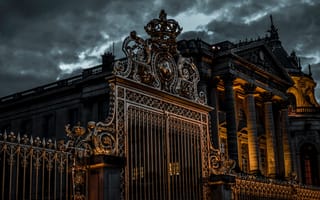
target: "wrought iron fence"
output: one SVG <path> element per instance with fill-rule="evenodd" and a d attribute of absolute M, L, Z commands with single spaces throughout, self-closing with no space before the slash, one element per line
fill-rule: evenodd
<path fill-rule="evenodd" d="M 263 200 L 316 200 L 320 199 L 320 192 L 319 188 L 314 188 L 314 187 L 296 184 L 295 182 L 282 181 L 273 179 L 259 178 L 253 176 L 244 176 L 240 176 L 236 177 L 236 184 L 232 187 L 233 197 L 234 200 L 249 200 L 247 199 Z"/>
<path fill-rule="evenodd" d="M 21 136 L 12 132 L 8 134 L 6 132 L 0 135 L 0 163 L 1 199 L 24 199 L 31 200 L 44 199 L 48 200 L 63 199 L 86 199 L 86 193 L 87 170 L 84 168 L 83 161 L 84 160 L 79 160 L 79 156 L 83 158 L 86 153 L 85 149 L 76 148 L 75 141 L 70 140 L 68 141 L 62 140 L 58 141 L 54 141 L 50 139 L 43 139 L 30 137 L 25 135 Z M 80 161 L 83 163 L 78 165 Z"/>

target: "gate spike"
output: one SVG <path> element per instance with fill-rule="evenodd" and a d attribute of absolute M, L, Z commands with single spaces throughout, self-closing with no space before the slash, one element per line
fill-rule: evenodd
<path fill-rule="evenodd" d="M 44 139 L 43 137 L 42 144 L 44 148 L 46 145 L 45 137 Z"/>
<path fill-rule="evenodd" d="M 3 135 L 5 142 L 7 138 L 7 131 L 5 129 L 4 135 L 4 137 Z"/>
<path fill-rule="evenodd" d="M 33 142 L 33 137 L 31 135 L 30 139 L 30 143 L 32 146 Z"/>
<path fill-rule="evenodd" d="M 19 144 L 21 140 L 20 136 L 20 132 L 18 132 L 17 136 L 17 140 Z"/>

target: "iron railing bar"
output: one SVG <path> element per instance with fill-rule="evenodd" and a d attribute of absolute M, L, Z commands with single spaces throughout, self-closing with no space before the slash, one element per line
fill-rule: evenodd
<path fill-rule="evenodd" d="M 172 147 L 171 150 L 172 154 L 172 158 L 171 162 L 172 162 L 171 166 L 172 172 L 172 182 L 174 185 L 174 192 L 171 194 L 173 199 L 180 199 L 179 196 L 180 191 L 179 190 L 179 179 L 180 175 L 177 175 L 177 173 L 176 169 L 177 165 L 180 165 L 179 156 L 180 151 L 179 150 L 179 130 L 178 121 L 175 117 L 171 116 L 170 117 L 169 125 L 171 128 L 170 133 L 172 138 L 170 142 Z"/>
<path fill-rule="evenodd" d="M 161 158 L 159 154 L 161 152 L 159 151 L 158 151 L 160 147 L 159 142 L 158 127 L 158 123 L 157 118 L 158 120 L 158 114 L 153 112 L 151 124 L 153 124 L 153 134 L 154 146 L 157 148 L 154 148 L 154 158 L 153 162 L 154 168 L 153 167 L 155 178 L 155 184 L 154 186 L 155 192 L 154 192 L 156 197 L 160 199 L 161 193 L 159 190 L 160 186 L 160 176 L 158 168 L 160 163 L 159 162 L 160 158 Z"/>
<path fill-rule="evenodd" d="M 146 111 L 146 138 L 147 142 L 146 143 L 147 147 L 146 154 L 148 170 L 146 174 L 145 172 L 145 176 L 147 180 L 148 188 L 148 199 L 152 198 L 151 197 L 152 189 L 152 184 L 150 184 L 152 181 L 152 170 L 150 162 L 151 158 L 150 156 L 151 152 L 150 150 L 152 149 L 150 147 L 151 143 L 150 138 L 150 134 L 152 134 L 150 130 L 149 129 L 149 113 L 150 112 Z"/>
<path fill-rule="evenodd" d="M 128 192 L 127 190 L 126 192 L 129 197 L 132 191 L 132 185 L 130 177 L 132 176 L 132 171 L 131 173 L 132 166 L 131 159 L 132 147 L 131 130 L 132 129 L 131 124 L 131 114 L 129 106 L 127 109 L 127 114 L 126 118 L 127 122 L 127 141 L 126 139 L 128 150 L 128 151 L 124 153 L 127 154 L 127 159 L 128 167 L 125 168 L 128 174 L 129 182 L 128 182 L 129 184 L 127 188 L 128 188 Z"/>
<path fill-rule="evenodd" d="M 198 184 L 199 186 L 201 183 L 202 179 L 202 175 L 201 171 L 203 170 L 202 167 L 202 159 L 201 144 L 202 136 L 203 135 L 199 136 L 197 142 L 198 140 L 198 150 L 197 155 L 198 153 L 197 160 L 197 166 L 200 166 L 198 167 L 200 168 L 197 167 L 198 170 L 199 168 L 197 176 Z M 202 196 L 202 191 L 200 187 L 198 186 L 198 195 L 200 199 Z"/>
<path fill-rule="evenodd" d="M 55 152 L 54 159 L 54 183 L 58 182 L 57 181 L 57 158 L 58 160 L 57 156 L 57 152 Z M 56 197 L 57 190 L 57 187 L 55 183 L 54 186 L 54 199 L 58 199 Z"/>
<path fill-rule="evenodd" d="M 158 185 L 157 189 L 159 193 L 159 199 L 162 199 L 162 193 L 163 193 L 161 189 L 162 182 L 163 176 L 162 178 L 161 165 L 163 156 L 162 155 L 163 152 L 159 149 L 164 149 L 162 148 L 161 139 L 161 134 L 159 130 L 160 125 L 159 118 L 160 120 L 160 116 L 158 113 L 155 118 L 156 122 L 156 129 L 157 147 L 157 152 L 158 158 L 156 164 L 156 170 L 158 177 Z"/>
<path fill-rule="evenodd" d="M 20 157 L 20 147 L 18 144 L 16 152 L 17 153 L 17 157 L 16 172 L 16 190 L 15 188 L 16 195 L 15 195 L 17 200 L 18 198 L 19 200 L 19 173 Z"/>
<path fill-rule="evenodd" d="M 179 187 L 178 199 L 182 199 L 182 181 L 183 176 L 182 171 L 183 164 L 182 163 L 182 153 L 181 149 L 182 145 L 182 136 L 181 131 L 182 133 L 181 126 L 181 120 L 177 120 L 176 123 L 177 132 L 178 138 L 178 146 L 177 148 L 179 149 L 178 154 L 179 170 L 179 175 L 177 185 L 178 189 Z"/>
<path fill-rule="evenodd" d="M 2 175 L 3 173 L 2 182 L 2 199 L 4 199 L 5 190 L 4 186 L 5 188 L 5 178 L 6 172 L 5 174 L 6 168 L 6 161 L 5 163 L 6 159 L 6 151 L 4 147 L 3 149 L 3 166 L 2 164 L 3 168 L 3 171 Z M 7 146 L 6 144 L 3 145 Z"/>
<path fill-rule="evenodd" d="M 194 140 L 195 144 L 194 160 L 195 170 L 195 187 L 196 185 L 195 191 L 196 199 L 200 198 L 199 197 L 199 191 L 198 187 L 199 189 L 198 182 L 198 172 L 199 174 L 198 167 L 198 155 L 199 157 L 198 150 L 199 152 L 198 142 L 199 134 L 196 133 L 195 136 L 195 142 Z"/>
<path fill-rule="evenodd" d="M 10 168 L 9 166 L 9 192 L 8 190 L 9 194 L 8 197 L 10 198 L 7 200 L 11 200 L 12 192 L 12 174 L 13 168 L 12 170 L 13 166 L 13 155 L 14 157 L 13 153 L 14 155 L 13 149 L 13 145 L 11 145 L 9 146 L 10 150 L 9 163 Z"/>
<path fill-rule="evenodd" d="M 190 194 L 190 198 L 193 199 L 194 199 L 193 195 L 195 194 L 192 191 L 194 190 L 193 183 L 194 183 L 193 178 L 194 171 L 193 160 L 193 155 L 192 157 L 193 151 L 193 144 L 192 140 L 193 140 L 194 129 L 194 125 L 192 124 L 190 125 L 191 129 L 191 132 L 189 134 L 189 139 L 188 137 L 189 141 L 189 164 L 191 176 L 189 178 L 190 183 L 192 190 L 189 190 Z"/>
<path fill-rule="evenodd" d="M 61 154 L 60 159 L 60 168 L 59 172 L 60 176 L 60 192 L 59 190 L 60 195 L 60 199 L 62 200 L 62 196 L 63 192 L 62 187 L 63 189 L 63 175 L 62 177 L 63 169 L 63 154 Z"/>
<path fill-rule="evenodd" d="M 172 132 L 171 128 L 173 128 L 169 125 L 171 125 L 170 121 L 171 119 L 172 118 L 168 117 L 170 119 L 167 119 L 168 123 L 167 124 L 167 130 L 168 130 L 166 134 L 167 134 L 167 138 L 166 140 L 167 144 L 169 150 L 168 149 L 168 181 L 170 183 L 169 185 L 169 189 L 171 189 L 167 191 L 171 191 L 169 193 L 169 195 L 171 199 L 173 198 L 172 196 L 173 192 L 172 187 L 173 186 L 172 181 L 172 175 L 171 177 L 172 171 L 172 156 L 173 150 L 171 151 L 169 151 L 170 150 L 172 149 L 171 136 L 171 130 Z"/>
<path fill-rule="evenodd" d="M 141 158 L 140 154 L 141 150 L 140 143 L 141 145 L 140 138 L 141 140 L 140 133 L 140 112 L 139 108 L 136 108 L 137 116 L 138 117 L 137 120 L 136 124 L 137 124 L 136 134 L 137 136 L 137 144 L 136 142 L 137 149 L 136 153 L 137 155 L 136 159 L 137 159 L 136 173 L 137 187 L 138 189 L 137 194 L 137 198 L 135 199 L 141 199 L 141 181 L 139 173 L 139 169 L 141 165 Z"/>
<path fill-rule="evenodd" d="M 188 168 L 188 156 L 187 152 L 188 146 L 187 147 L 188 137 L 188 122 L 184 122 L 184 128 L 183 132 L 184 142 L 184 162 L 185 176 L 185 180 L 184 184 L 185 190 L 185 199 L 189 199 L 188 196 L 189 192 L 188 194 L 188 177 L 189 173 Z"/>
<path fill-rule="evenodd" d="M 66 160 L 65 165 L 66 163 L 65 172 L 65 178 L 66 190 L 65 194 L 66 194 L 65 196 L 66 200 L 70 199 L 69 198 L 69 178 L 68 180 L 69 174 L 68 172 L 69 168 L 69 155 L 70 154 L 66 153 Z M 85 193 L 87 198 L 88 190 L 88 182 L 87 171 L 88 171 L 86 167 L 86 188 L 85 186 L 86 191 Z"/>
<path fill-rule="evenodd" d="M 166 144 L 167 156 L 166 155 L 167 160 L 166 165 L 166 170 L 165 168 L 167 175 L 167 181 L 168 195 L 168 199 L 170 200 L 171 198 L 171 188 L 170 177 L 168 173 L 168 169 L 170 160 L 170 151 L 169 140 L 170 142 L 169 133 L 169 121 L 170 117 L 168 113 L 166 113 L 165 124 L 165 131 L 166 141 L 165 139 Z"/>
<path fill-rule="evenodd" d="M 156 151 L 158 147 L 156 144 L 155 136 L 154 121 L 154 114 L 152 113 L 150 113 L 150 134 L 151 132 L 150 139 L 152 141 L 151 146 L 151 152 L 150 157 L 151 163 L 152 175 L 152 179 L 154 182 L 154 184 L 152 184 L 152 189 L 153 193 L 152 194 L 157 198 L 159 197 L 157 193 L 157 176 L 155 166 L 155 164 L 158 158 L 157 159 Z"/>
<path fill-rule="evenodd" d="M 190 188 L 187 187 L 190 186 L 189 173 L 190 175 L 189 162 L 189 147 L 190 149 L 189 142 L 190 125 L 191 124 L 186 122 L 185 124 L 185 128 L 184 135 L 185 139 L 186 153 L 185 151 L 186 156 L 185 161 L 186 161 L 185 165 L 186 169 L 186 196 L 187 198 L 185 199 L 190 199 Z"/>
<path fill-rule="evenodd" d="M 142 181 L 140 171 L 141 166 L 142 162 L 141 159 L 142 161 L 142 154 L 141 156 L 142 151 L 141 132 L 141 112 L 140 108 L 136 109 L 138 110 L 138 127 L 139 127 L 137 131 L 138 133 L 139 142 L 137 143 L 138 145 L 138 159 L 139 163 L 137 167 L 137 174 L 139 182 L 139 192 L 138 194 L 139 196 L 138 200 L 142 199 Z"/>
<path fill-rule="evenodd" d="M 33 175 L 32 171 L 33 165 L 32 166 L 33 162 L 33 149 L 31 149 L 30 152 L 30 170 L 29 168 L 30 172 L 30 174 L 29 178 L 30 176 L 29 180 L 30 178 L 29 183 L 29 199 L 32 199 L 32 187 L 33 177 L 32 173 Z"/>
<path fill-rule="evenodd" d="M 154 159 L 156 159 L 154 153 L 155 144 L 154 143 L 154 139 L 153 137 L 154 135 L 152 123 L 153 123 L 152 118 L 152 114 L 150 111 L 148 114 L 149 139 L 150 143 L 149 148 L 149 153 L 148 155 L 149 159 L 148 159 L 150 166 L 150 183 L 149 181 L 150 187 L 150 197 L 148 198 L 153 198 L 151 197 L 155 195 L 154 185 L 155 187 L 155 179 L 153 165 L 154 167 Z"/>
<path fill-rule="evenodd" d="M 177 142 L 178 132 L 176 125 L 177 121 L 178 120 L 173 118 L 173 122 L 171 126 L 171 133 L 172 140 L 171 144 L 172 148 L 170 150 L 172 153 L 172 160 L 171 167 L 172 173 L 171 178 L 172 176 L 172 181 L 174 185 L 172 188 L 174 189 L 174 192 L 172 193 L 176 193 L 171 195 L 176 197 L 174 197 L 175 200 L 178 193 L 179 193 L 178 190 L 179 189 L 178 184 L 178 178 L 176 174 L 176 165 L 178 161 L 177 154 L 176 150 L 179 150 L 176 148 Z"/>
<path fill-rule="evenodd" d="M 129 138 L 128 143 L 130 149 L 128 157 L 129 161 L 128 163 L 129 163 L 128 173 L 129 177 L 129 192 L 128 190 L 129 195 L 127 196 L 132 197 L 133 195 L 133 186 L 134 188 L 133 181 L 133 172 L 134 166 L 133 161 L 134 159 L 132 158 L 134 153 L 136 152 L 134 152 L 133 133 L 133 122 L 132 124 L 133 118 L 133 112 L 131 108 L 129 106 L 128 111 L 128 118 L 129 122 L 128 133 L 129 134 L 128 137 Z"/>
<path fill-rule="evenodd" d="M 196 131 L 194 137 L 195 147 L 194 152 L 195 150 L 194 155 L 195 155 L 194 158 L 194 162 L 195 176 L 194 174 L 195 181 L 195 185 L 196 189 L 195 187 L 196 192 L 195 194 L 197 199 L 200 199 L 200 194 L 197 192 L 199 192 L 198 187 L 199 189 L 198 176 L 198 169 L 202 167 L 200 166 L 198 166 L 198 157 L 202 155 L 199 155 L 199 152 L 200 150 L 198 146 L 198 140 L 201 136 L 197 130 Z"/>
<path fill-rule="evenodd" d="M 146 131 L 145 120 L 145 111 L 141 109 L 142 119 L 142 127 L 139 129 L 142 129 L 142 148 L 143 164 L 143 168 L 141 168 L 143 171 L 143 185 L 144 183 L 143 192 L 143 199 L 146 199 L 147 195 L 147 191 L 148 189 L 147 184 L 147 180 L 146 173 L 148 169 L 146 165 L 146 153 L 147 155 L 146 148 L 147 143 L 146 140 L 146 136 L 145 129 Z"/>
<path fill-rule="evenodd" d="M 45 180 L 44 181 L 45 174 L 44 170 L 45 172 L 45 158 L 46 158 L 45 154 L 46 154 L 45 150 L 43 150 L 42 157 L 42 199 L 44 200 L 45 198 L 44 199 L 45 194 L 44 187 L 45 189 L 44 185 L 45 186 L 44 182 Z"/>
<path fill-rule="evenodd" d="M 175 125 L 175 133 L 176 137 L 175 141 L 176 145 L 176 157 L 177 167 L 176 184 L 177 192 L 176 197 L 179 198 L 180 190 L 180 185 L 181 171 L 181 167 L 180 148 L 180 143 L 181 137 L 179 129 L 178 122 L 176 121 L 174 125 Z"/>
<path fill-rule="evenodd" d="M 176 191 L 175 176 L 174 172 L 175 162 L 176 161 L 175 157 L 175 153 L 174 136 L 175 138 L 174 129 L 174 121 L 170 116 L 169 121 L 169 141 L 168 141 L 170 145 L 170 151 L 171 149 L 170 155 L 171 153 L 170 159 L 170 163 L 171 171 L 169 175 L 170 176 L 171 188 L 171 194 L 170 194 L 172 199 L 176 199 L 175 197 Z"/>
<path fill-rule="evenodd" d="M 192 173 L 191 177 L 192 187 L 192 191 L 195 191 L 196 187 L 194 186 L 197 186 L 193 183 L 195 183 L 195 172 L 194 157 L 195 157 L 194 152 L 194 138 L 196 133 L 194 129 L 194 126 L 192 131 L 191 138 L 191 154 L 190 152 L 191 158 L 191 165 Z M 196 199 L 196 195 L 195 192 L 192 192 L 192 199 Z"/>
<path fill-rule="evenodd" d="M 190 189 L 188 187 L 189 183 L 189 179 L 188 158 L 188 135 L 190 130 L 189 123 L 190 122 L 184 122 L 184 129 L 183 133 L 184 139 L 184 143 L 185 165 L 184 164 L 185 170 L 185 193 L 186 199 L 190 199 L 189 196 L 189 191 Z"/>
<path fill-rule="evenodd" d="M 23 176 L 22 191 L 22 196 L 23 200 L 25 199 L 25 194 L 26 190 L 25 192 L 26 186 L 26 174 L 27 160 L 27 156 L 26 149 L 24 149 L 23 156 Z"/>
<path fill-rule="evenodd" d="M 134 181 L 135 181 L 136 190 L 135 191 L 135 196 L 137 200 L 139 199 L 139 191 L 138 176 L 138 159 L 139 161 L 138 156 L 139 147 L 138 144 L 139 144 L 138 139 L 139 121 L 137 120 L 139 115 L 136 108 L 134 108 L 134 112 L 135 116 L 134 120 L 135 128 L 134 134 L 135 138 L 135 152 L 134 157 L 135 165 L 133 169 L 134 170 L 135 170 L 133 174 L 135 179 Z"/>
<path fill-rule="evenodd" d="M 48 200 L 50 200 L 51 194 L 51 173 L 52 169 L 51 166 L 49 166 L 48 167 Z M 53 162 L 52 161 L 51 158 L 52 160 L 52 154 L 49 154 L 48 157 L 48 166 L 49 165 L 49 163 Z"/>
<path fill-rule="evenodd" d="M 154 163 L 157 158 L 156 157 L 154 153 L 154 150 L 157 148 L 154 142 L 153 122 L 153 115 L 150 111 L 148 115 L 148 120 L 150 132 L 150 146 L 149 151 L 150 149 L 149 157 L 151 169 L 150 177 L 151 195 L 149 198 L 150 200 L 151 196 L 157 197 L 156 196 L 156 192 L 155 188 L 156 182 L 156 178 L 154 168 Z"/>
<path fill-rule="evenodd" d="M 182 195 L 182 199 L 186 199 L 186 195 L 185 186 L 186 178 L 185 161 L 185 142 L 184 133 L 185 129 L 184 125 L 185 127 L 184 121 L 180 120 L 180 124 L 181 130 L 180 130 L 182 146 L 181 145 L 182 156 L 181 160 L 182 170 L 181 168 L 182 174 L 181 172 L 182 176 L 182 183 L 181 187 L 182 191 L 181 190 Z"/>
<path fill-rule="evenodd" d="M 189 123 L 189 129 L 186 135 L 187 137 L 187 145 L 188 149 L 187 153 L 188 157 L 187 155 L 188 160 L 187 165 L 188 163 L 187 167 L 188 171 L 188 184 L 189 188 L 187 190 L 189 199 L 193 199 L 191 198 L 192 194 L 190 193 L 191 191 L 190 185 L 191 187 L 192 185 L 191 177 L 189 176 L 192 176 L 191 170 L 192 170 L 191 162 L 191 158 L 190 156 L 191 150 L 190 139 L 193 128 L 191 123 Z"/>
<path fill-rule="evenodd" d="M 163 141 L 161 140 L 162 138 L 161 128 L 162 122 L 162 115 L 158 114 L 156 120 L 157 118 L 157 134 L 158 148 L 160 148 L 158 154 L 159 152 L 158 164 L 157 169 L 159 173 L 159 192 L 160 200 L 163 199 L 163 187 L 162 189 L 163 183 L 163 177 L 164 177 L 162 173 L 163 171 L 162 167 L 163 161 L 163 151 L 160 151 L 160 149 L 163 149 Z"/>
<path fill-rule="evenodd" d="M 38 167 L 39 161 L 39 153 L 37 150 L 36 155 L 36 162 L 35 160 L 36 164 L 35 168 L 36 172 L 36 176 L 35 179 L 36 183 L 35 188 L 35 199 L 38 200 L 38 188 L 39 172 L 39 165 Z"/>
<path fill-rule="evenodd" d="M 88 199 L 89 199 L 89 195 L 88 197 L 89 193 L 89 173 L 87 163 L 86 161 L 86 167 L 85 165 L 86 169 L 85 167 L 86 171 L 86 191 L 85 198 Z M 67 164 L 68 166 L 68 163 Z"/>

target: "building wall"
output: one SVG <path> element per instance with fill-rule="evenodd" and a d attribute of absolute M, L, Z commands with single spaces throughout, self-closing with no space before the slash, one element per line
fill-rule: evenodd
<path fill-rule="evenodd" d="M 28 92 L 32 91 L 31 95 L 25 94 L 27 92 L 23 92 L 7 97 L 1 98 L 0 109 L 0 130 L 2 133 L 6 131 L 8 132 L 12 131 L 16 133 L 32 135 L 41 137 L 58 138 L 66 137 L 65 136 L 64 126 L 68 124 L 74 125 L 78 123 L 84 124 L 90 121 L 104 121 L 108 114 L 109 92 L 109 87 L 105 77 L 108 76 L 109 72 L 100 71 L 100 73 L 85 77 L 82 74 L 75 82 L 67 81 L 75 78 L 64 80 L 68 84 L 60 85 L 56 83 L 49 84 L 53 87 L 42 86 L 38 88 L 32 89 Z M 92 71 L 96 69 L 92 67 Z"/>

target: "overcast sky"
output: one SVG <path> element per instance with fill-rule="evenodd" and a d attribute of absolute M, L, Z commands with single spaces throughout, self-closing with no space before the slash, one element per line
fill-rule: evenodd
<path fill-rule="evenodd" d="M 241 40 L 266 36 L 266 31 L 270 25 L 269 14 L 273 15 L 274 22 L 279 30 L 280 40 L 289 53 L 293 50 L 301 57 L 304 69 L 307 70 L 307 63 L 311 64 L 314 79 L 320 84 L 320 0 L 246 0 L 242 1 L 220 0 L 186 0 L 182 1 L 170 0 L 141 1 L 127 0 L 0 0 L 0 96 L 4 96 L 64 78 L 76 73 L 80 73 L 82 68 L 92 67 L 100 63 L 100 55 L 107 51 L 112 50 L 112 43 L 115 42 L 115 53 L 117 58 L 122 57 L 121 48 L 122 41 L 132 30 L 136 30 L 139 35 L 145 37 L 144 27 L 152 18 L 157 18 L 161 9 L 165 9 L 169 18 L 175 18 L 184 29 L 178 39 L 188 39 L 198 37 L 211 44 L 226 40 L 237 42 Z M 320 87 L 316 94 L 320 100 Z"/>

